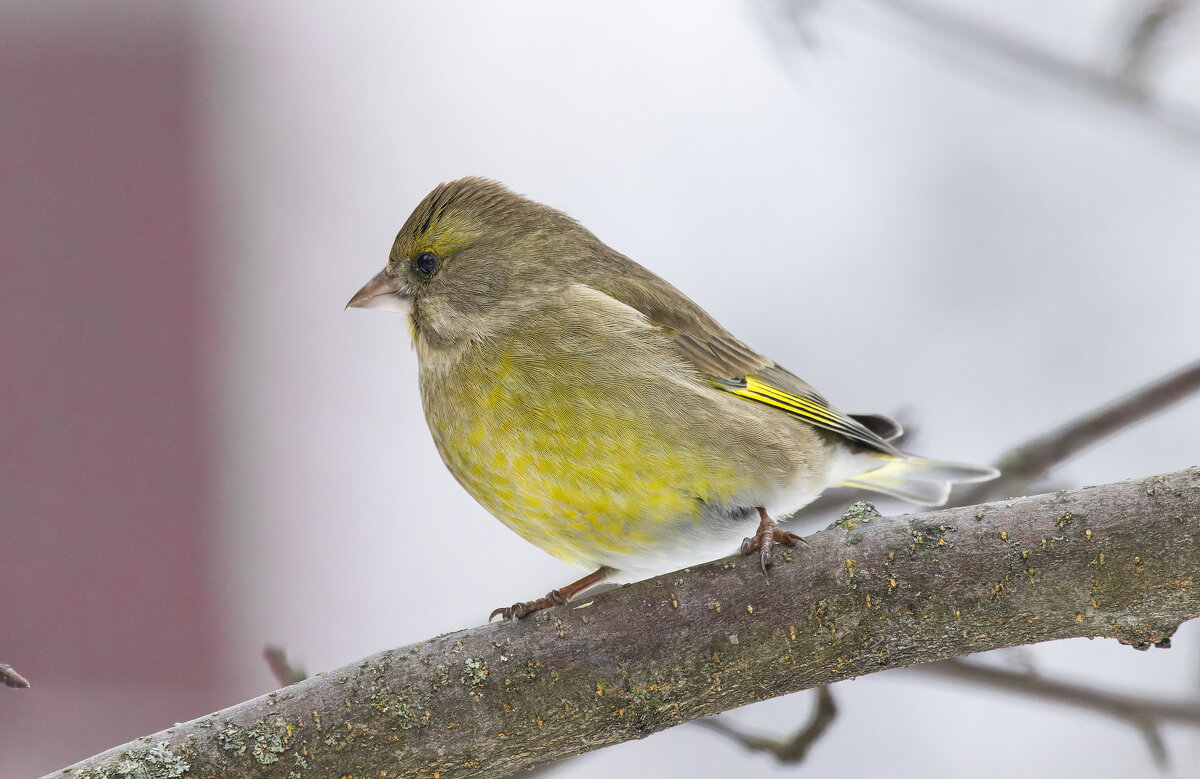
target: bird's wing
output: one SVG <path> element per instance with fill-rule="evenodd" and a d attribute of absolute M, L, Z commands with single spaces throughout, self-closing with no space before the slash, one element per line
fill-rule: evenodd
<path fill-rule="evenodd" d="M 901 453 L 887 441 L 900 433 L 900 425 L 881 415 L 869 415 L 861 422 L 833 407 L 807 383 L 734 337 L 700 307 L 662 279 L 645 271 L 645 279 L 625 275 L 614 278 L 589 281 L 590 285 L 640 312 L 670 338 L 681 355 L 717 389 L 750 401 L 773 407 L 860 445 L 889 454 Z"/>

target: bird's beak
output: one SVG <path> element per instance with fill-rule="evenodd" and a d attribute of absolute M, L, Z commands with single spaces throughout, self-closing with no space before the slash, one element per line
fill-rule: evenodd
<path fill-rule="evenodd" d="M 396 282 L 387 275 L 385 271 L 381 271 L 363 286 L 347 303 L 346 308 L 366 308 L 393 311 L 406 314 L 411 312 L 412 304 L 412 298 L 398 288 Z"/>

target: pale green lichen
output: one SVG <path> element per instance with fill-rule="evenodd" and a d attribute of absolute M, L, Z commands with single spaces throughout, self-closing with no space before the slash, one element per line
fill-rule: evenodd
<path fill-rule="evenodd" d="M 248 731 L 248 735 L 254 739 L 252 754 L 256 761 L 263 765 L 274 763 L 280 759 L 279 755 L 285 751 L 293 728 L 285 723 L 272 724 L 261 722 Z"/>
<path fill-rule="evenodd" d="M 488 667 L 484 660 L 476 658 L 468 658 L 465 663 L 465 667 L 462 677 L 463 683 L 472 686 L 479 686 L 483 685 L 488 674 Z"/>
<path fill-rule="evenodd" d="M 400 728 L 404 730 L 408 730 L 414 728 L 418 728 L 428 722 L 431 713 L 417 706 L 413 706 L 405 701 L 400 701 L 396 707 L 395 712 L 396 721 Z"/>
<path fill-rule="evenodd" d="M 871 520 L 882 516 L 875 506 L 869 502 L 860 500 L 850 505 L 834 523 L 830 525 L 830 529 L 837 527 L 847 531 L 852 530 L 857 524 L 870 522 Z M 857 535 L 851 535 L 848 543 L 852 545 L 857 544 L 862 538 Z"/>
<path fill-rule="evenodd" d="M 849 521 L 866 520 L 866 521 L 883 516 L 873 504 L 867 501 L 859 500 L 849 506 L 842 514 L 837 523 L 841 523 Z"/>
<path fill-rule="evenodd" d="M 190 766 L 183 756 L 174 753 L 169 742 L 164 741 L 152 747 L 132 749 L 122 753 L 117 764 L 109 768 L 96 768 L 86 769 L 78 775 L 79 779 L 177 779 L 184 776 L 189 770 Z"/>
<path fill-rule="evenodd" d="M 243 729 L 231 724 L 216 733 L 217 743 L 223 751 L 240 756 L 245 754 L 248 748 L 256 761 L 265 765 L 279 761 L 279 755 L 285 751 L 294 726 L 282 722 L 274 723 L 261 722 L 249 729 Z"/>
<path fill-rule="evenodd" d="M 223 751 L 232 753 L 238 755 L 242 755 L 246 752 L 247 745 L 245 737 L 241 729 L 235 726 L 231 725 L 215 733 L 216 740 L 218 744 Z"/>
<path fill-rule="evenodd" d="M 386 685 L 381 684 L 377 687 L 373 685 L 371 689 L 371 697 L 372 705 L 382 714 L 390 715 L 396 726 L 403 730 L 419 728 L 427 723 L 431 716 L 431 712 L 426 706 L 426 702 L 422 701 L 415 703 L 410 702 L 406 695 L 398 694 Z"/>

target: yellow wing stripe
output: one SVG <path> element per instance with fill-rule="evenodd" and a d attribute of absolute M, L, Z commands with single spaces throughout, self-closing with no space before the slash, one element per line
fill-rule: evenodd
<path fill-rule="evenodd" d="M 779 408 L 787 412 L 810 420 L 828 425 L 839 425 L 839 420 L 810 406 L 806 404 L 802 405 L 790 402 L 790 399 L 781 399 L 771 395 L 743 390 L 732 390 L 733 394 L 770 406 Z"/>
<path fill-rule="evenodd" d="M 733 388 L 721 387 L 724 391 L 807 418 L 822 424 L 835 427 L 843 427 L 846 423 L 838 415 L 825 407 L 808 399 L 782 391 L 750 375 L 745 378 L 746 386 L 742 388 Z"/>
<path fill-rule="evenodd" d="M 783 391 L 752 376 L 746 376 L 747 390 L 764 395 L 776 401 L 773 405 L 778 405 L 784 408 L 795 408 L 811 416 L 833 423 L 841 422 L 839 416 L 825 407 L 806 398 Z"/>
<path fill-rule="evenodd" d="M 827 406 L 818 400 L 784 391 L 753 376 L 747 375 L 742 380 L 712 379 L 712 383 L 720 390 L 747 400 L 780 409 L 811 424 L 886 453 L 899 453 L 891 445 L 853 419 Z"/>

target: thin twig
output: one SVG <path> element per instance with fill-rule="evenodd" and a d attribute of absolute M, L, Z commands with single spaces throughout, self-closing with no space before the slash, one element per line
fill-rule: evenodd
<path fill-rule="evenodd" d="M 1022 494 L 1033 484 L 1044 478 L 1051 469 L 1091 446 L 1200 392 L 1200 360 L 1171 374 L 1154 380 L 1128 395 L 1092 410 L 1056 429 L 1024 441 L 1001 456 L 994 464 L 1002 473 L 998 479 L 978 484 L 953 494 L 948 506 L 972 505 Z M 844 507 L 864 492 L 847 488 L 829 489 L 801 511 L 795 518 L 801 520 Z"/>
<path fill-rule="evenodd" d="M 1026 441 L 1003 455 L 996 464 L 1003 474 L 997 480 L 982 483 L 953 497 L 952 505 L 973 505 L 1022 493 L 1032 484 L 1045 476 L 1050 469 L 1090 446 L 1200 391 L 1200 360 L 1177 372 L 1156 380 L 1123 398 L 1087 413 L 1054 430 Z"/>
<path fill-rule="evenodd" d="M 296 683 L 307 678 L 307 673 L 304 668 L 291 664 L 288 659 L 285 650 L 279 647 L 269 645 L 264 648 L 263 655 L 273 674 L 282 687 Z"/>
<path fill-rule="evenodd" d="M 795 764 L 804 760 L 813 745 L 831 725 L 837 714 L 837 708 L 828 685 L 816 688 L 816 702 L 808 722 L 789 739 L 779 739 L 751 735 L 716 718 L 699 719 L 697 723 L 736 741 L 747 750 L 768 753 L 782 764 Z"/>
<path fill-rule="evenodd" d="M 1153 59 L 1160 52 L 1163 34 L 1191 4 L 1191 0 L 1157 0 L 1148 6 L 1130 27 L 1125 37 L 1125 44 L 1121 53 L 1122 62 L 1115 76 L 1130 88 L 1143 94 L 1149 94 L 1147 74 Z"/>
<path fill-rule="evenodd" d="M 6 687 L 17 688 L 29 688 L 31 683 L 9 665 L 0 662 L 0 679 Z"/>
<path fill-rule="evenodd" d="M 1089 96 L 1107 105 L 1123 109 L 1195 150 L 1200 148 L 1200 117 L 1150 101 L 1144 87 L 1135 87 L 1119 76 L 1094 67 L 1079 64 L 1049 49 L 953 12 L 947 8 L 913 0 L 868 0 L 867 4 L 891 17 L 913 31 L 944 45 L 941 51 L 978 68 L 993 63 L 1000 64 L 1007 74 L 1029 74 L 1043 82 L 1067 89 L 1070 93 Z"/>
<path fill-rule="evenodd" d="M 1108 692 L 1103 692 L 1087 687 L 1045 678 L 1029 671 L 1016 671 L 988 666 L 957 659 L 952 659 L 913 667 L 911 670 L 990 687 L 1008 692 L 1085 709 L 1121 720 L 1135 727 L 1146 739 L 1157 763 L 1165 765 L 1166 753 L 1159 735 L 1160 726 L 1167 723 L 1178 723 L 1200 728 L 1200 701 L 1186 702 L 1170 702 Z"/>

